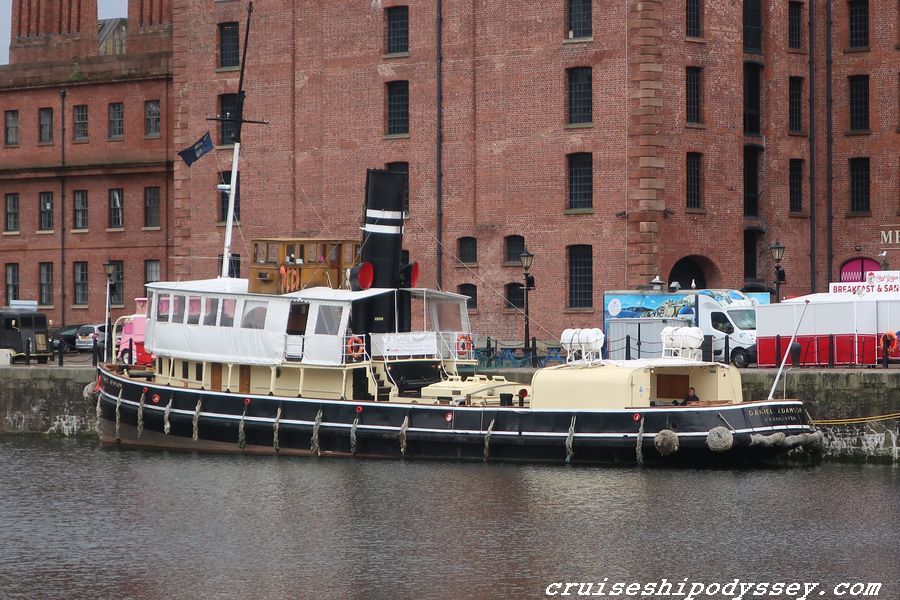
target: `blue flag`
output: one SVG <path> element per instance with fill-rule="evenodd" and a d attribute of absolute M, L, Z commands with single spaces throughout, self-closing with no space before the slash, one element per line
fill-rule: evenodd
<path fill-rule="evenodd" d="M 191 146 L 177 153 L 189 167 L 204 155 L 213 149 L 210 133 L 207 131 L 198 141 Z"/>

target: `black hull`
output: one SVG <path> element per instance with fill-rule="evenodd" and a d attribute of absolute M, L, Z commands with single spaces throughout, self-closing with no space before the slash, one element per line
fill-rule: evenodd
<path fill-rule="evenodd" d="M 361 401 L 339 401 L 235 394 L 159 386 L 125 379 L 101 369 L 102 389 L 97 403 L 101 440 L 105 444 L 196 451 L 453 460 L 566 463 L 655 463 L 696 465 L 767 462 L 810 439 L 815 430 L 799 401 L 758 402 L 716 407 L 672 407 L 595 411 L 537 411 L 513 407 L 465 407 Z M 678 450 L 664 456 L 655 445 L 657 433 L 663 430 L 677 432 Z M 711 451 L 707 435 L 715 428 L 728 431 L 728 449 Z"/>

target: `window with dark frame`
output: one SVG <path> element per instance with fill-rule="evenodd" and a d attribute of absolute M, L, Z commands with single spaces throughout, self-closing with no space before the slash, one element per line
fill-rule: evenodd
<path fill-rule="evenodd" d="M 457 251 L 459 260 L 463 263 L 472 264 L 477 263 L 477 239 L 473 237 L 460 237 L 458 240 L 458 249 Z"/>
<path fill-rule="evenodd" d="M 409 133 L 409 81 L 392 81 L 386 83 L 387 99 L 387 135 L 403 135 Z"/>
<path fill-rule="evenodd" d="M 227 220 L 229 199 L 229 193 L 225 191 L 219 191 L 219 222 L 224 222 Z M 233 218 L 234 222 L 240 222 L 240 170 L 237 177 L 233 211 Z M 224 171 L 219 173 L 220 182 L 224 184 L 230 184 L 231 180 L 231 171 Z"/>
<path fill-rule="evenodd" d="M 869 75 L 857 75 L 849 77 L 849 93 L 850 131 L 865 131 L 869 130 Z"/>
<path fill-rule="evenodd" d="M 575 153 L 567 155 L 568 169 L 568 209 L 592 209 L 593 175 L 593 158 L 591 153 Z"/>
<path fill-rule="evenodd" d="M 591 0 L 568 0 L 567 22 L 568 28 L 568 36 L 570 39 L 587 38 L 592 36 L 592 4 Z"/>
<path fill-rule="evenodd" d="M 78 141 L 82 141 L 88 139 L 88 105 L 77 105 L 73 107 L 73 140 Z"/>
<path fill-rule="evenodd" d="M 802 132 L 803 126 L 803 103 L 803 85 L 804 79 L 801 77 L 789 77 L 789 131 L 792 133 L 798 133 Z"/>
<path fill-rule="evenodd" d="M 109 189 L 109 201 L 108 224 L 108 228 L 113 229 L 120 229 L 124 227 L 124 192 L 122 188 Z"/>
<path fill-rule="evenodd" d="M 850 213 L 866 213 L 870 212 L 870 165 L 868 157 L 850 159 Z"/>
<path fill-rule="evenodd" d="M 524 237 L 517 235 L 512 235 L 504 237 L 504 262 L 520 264 L 520 255 L 525 251 L 525 244 Z"/>
<path fill-rule="evenodd" d="M 762 0 L 744 0 L 743 7 L 743 48 L 746 53 L 761 53 L 762 49 Z"/>
<path fill-rule="evenodd" d="M 589 308 L 593 306 L 593 288 L 592 245 L 573 245 L 568 247 L 568 308 Z"/>
<path fill-rule="evenodd" d="M 54 226 L 53 211 L 53 192 L 39 192 L 39 230 L 44 231 L 52 231 Z"/>
<path fill-rule="evenodd" d="M 17 145 L 19 142 L 19 115 L 18 110 L 7 110 L 4 114 L 4 143 L 7 145 Z"/>
<path fill-rule="evenodd" d="M 16 232 L 20 230 L 19 193 L 7 193 L 5 196 L 5 222 L 4 231 L 9 232 Z"/>
<path fill-rule="evenodd" d="M 760 89 L 761 67 L 755 64 L 745 63 L 743 68 L 744 76 L 744 133 L 758 135 L 761 131 L 761 107 Z"/>
<path fill-rule="evenodd" d="M 39 304 L 43 306 L 48 306 L 53 305 L 53 263 L 43 262 L 39 264 Z"/>
<path fill-rule="evenodd" d="M 702 209 L 702 153 L 690 152 L 686 156 L 686 208 L 695 209 Z"/>
<path fill-rule="evenodd" d="M 788 2 L 788 47 L 791 49 L 802 49 L 802 14 L 803 6 L 802 2 L 792 2 Z"/>
<path fill-rule="evenodd" d="M 39 127 L 39 143 L 53 143 L 53 108 L 40 108 L 38 113 Z"/>
<path fill-rule="evenodd" d="M 386 21 L 386 46 L 387 54 L 407 53 L 409 51 L 408 40 L 409 26 L 407 6 L 394 6 L 385 9 Z"/>
<path fill-rule="evenodd" d="M 160 187 L 146 187 L 144 190 L 144 227 L 160 227 Z"/>
<path fill-rule="evenodd" d="M 744 146 L 744 153 L 743 177 L 744 191 L 744 216 L 758 216 L 759 212 L 759 150 L 751 146 Z"/>
<path fill-rule="evenodd" d="M 462 284 L 458 286 L 458 293 L 462 295 L 468 296 L 467 303 L 467 310 L 473 310 L 477 309 L 477 287 L 473 284 Z"/>
<path fill-rule="evenodd" d="M 793 213 L 800 213 L 803 209 L 803 165 L 804 161 L 801 159 L 790 159 L 789 164 L 789 211 Z"/>
<path fill-rule="evenodd" d="M 160 137 L 160 100 L 150 100 L 145 102 L 144 118 L 145 124 L 145 137 Z"/>
<path fill-rule="evenodd" d="M 692 37 L 698 38 L 702 36 L 702 23 L 701 0 L 686 0 L 686 27 L 685 36 Z"/>
<path fill-rule="evenodd" d="M 869 21 L 868 0 L 848 0 L 849 23 L 848 27 L 849 33 L 849 47 L 855 49 L 869 48 Z"/>
<path fill-rule="evenodd" d="M 145 283 L 159 282 L 161 277 L 160 264 L 160 260 L 144 260 L 144 279 Z"/>
<path fill-rule="evenodd" d="M 228 262 L 228 277 L 235 278 L 240 278 L 240 263 L 241 255 L 239 254 L 232 253 Z M 217 260 L 217 270 L 221 270 L 223 255 L 218 255 Z M 223 314 L 223 320 L 224 318 L 224 312 Z"/>
<path fill-rule="evenodd" d="M 524 287 L 523 283 L 518 283 L 515 282 L 506 284 L 505 291 L 506 309 L 524 309 Z"/>
<path fill-rule="evenodd" d="M 592 123 L 592 67 L 576 67 L 567 70 L 568 110 L 568 124 Z"/>
<path fill-rule="evenodd" d="M 697 124 L 702 124 L 702 68 L 698 67 L 686 67 L 686 77 L 685 81 L 686 97 L 686 123 Z"/>
<path fill-rule="evenodd" d="M 108 104 L 108 137 L 112 139 L 116 139 L 124 137 L 124 105 L 120 102 Z"/>
<path fill-rule="evenodd" d="M 219 34 L 219 67 L 223 68 L 239 66 L 240 62 L 239 43 L 239 25 L 235 22 L 228 22 L 218 24 Z"/>
<path fill-rule="evenodd" d="M 392 162 L 386 164 L 386 169 L 391 172 L 404 173 L 406 176 L 402 193 L 401 206 L 403 211 L 409 212 L 409 162 Z"/>
<path fill-rule="evenodd" d="M 18 263 L 8 263 L 5 265 L 6 281 L 6 304 L 9 305 L 11 301 L 19 299 L 19 267 Z"/>
<path fill-rule="evenodd" d="M 88 305 L 88 263 L 83 261 L 73 262 L 74 305 Z"/>
<path fill-rule="evenodd" d="M 120 306 L 124 304 L 124 266 L 123 261 L 119 261 L 109 260 L 113 267 L 113 274 L 111 279 L 110 292 L 110 304 L 113 305 Z"/>
<path fill-rule="evenodd" d="M 227 119 L 235 119 L 237 116 L 238 100 L 238 94 L 223 94 L 219 96 L 219 117 Z M 219 145 L 233 145 L 235 142 L 235 136 L 237 131 L 236 122 L 223 120 L 219 122 Z"/>
<path fill-rule="evenodd" d="M 78 230 L 84 230 L 88 229 L 88 194 L 87 190 L 75 190 L 73 193 L 73 229 Z"/>

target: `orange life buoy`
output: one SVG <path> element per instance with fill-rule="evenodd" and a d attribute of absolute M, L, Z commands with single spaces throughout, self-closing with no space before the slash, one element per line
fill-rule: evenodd
<path fill-rule="evenodd" d="M 461 334 L 457 339 L 456 346 L 457 352 L 459 356 L 466 356 L 471 351 L 472 347 L 472 341 L 469 335 Z"/>
<path fill-rule="evenodd" d="M 359 358 L 363 355 L 365 348 L 363 339 L 358 336 L 352 336 L 347 342 L 346 347 L 347 355 L 355 359 Z"/>
<path fill-rule="evenodd" d="M 888 331 L 883 334 L 881 339 L 882 347 L 887 349 L 887 354 L 893 354 L 897 350 L 900 343 L 896 334 L 892 331 Z"/>

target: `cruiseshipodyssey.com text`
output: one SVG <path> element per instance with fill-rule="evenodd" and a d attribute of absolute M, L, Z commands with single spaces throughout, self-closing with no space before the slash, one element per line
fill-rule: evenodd
<path fill-rule="evenodd" d="M 882 583 L 847 582 L 830 585 L 824 585 L 817 582 L 744 582 L 739 579 L 734 579 L 724 583 L 716 582 L 690 581 L 687 577 L 675 582 L 664 578 L 658 581 L 638 582 L 611 582 L 606 578 L 596 582 L 552 582 L 543 590 L 546 596 L 578 597 L 591 596 L 612 599 L 635 597 L 648 597 L 677 600 L 750 600 L 754 598 L 765 598 L 781 600 L 808 600 L 812 598 L 870 598 L 879 597 Z"/>

